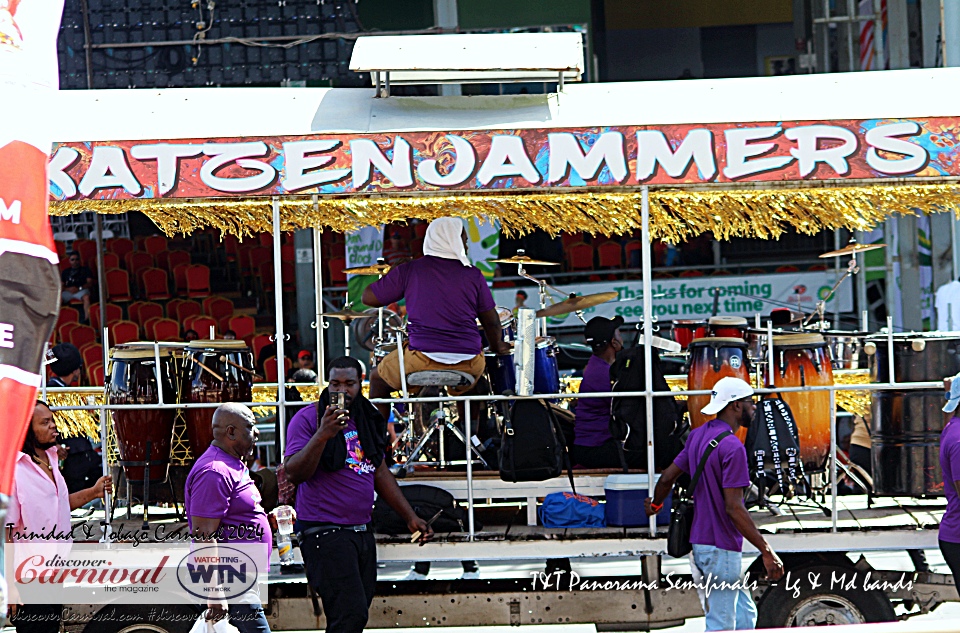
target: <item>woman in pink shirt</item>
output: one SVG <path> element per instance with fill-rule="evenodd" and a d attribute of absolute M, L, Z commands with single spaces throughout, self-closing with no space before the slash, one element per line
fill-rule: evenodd
<path fill-rule="evenodd" d="M 27 541 L 40 542 L 68 543 L 72 541 L 70 512 L 112 491 L 112 477 L 101 477 L 93 487 L 70 494 L 58 466 L 57 442 L 59 435 L 52 413 L 46 403 L 38 401 L 21 451 L 18 455 L 7 518 L 7 542 Z M 18 632 L 55 633 L 60 629 L 61 605 L 36 604 L 10 605 L 10 617 Z"/>

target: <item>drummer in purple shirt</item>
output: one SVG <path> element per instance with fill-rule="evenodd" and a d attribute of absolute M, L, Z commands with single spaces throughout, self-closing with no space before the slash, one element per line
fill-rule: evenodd
<path fill-rule="evenodd" d="M 621 466 L 618 446 L 610 431 L 611 398 L 582 398 L 575 401 L 575 438 L 572 452 L 573 464 L 586 468 L 609 468 Z M 590 319 L 584 330 L 584 336 L 593 353 L 584 369 L 580 389 L 582 393 L 597 393 L 610 392 L 612 388 L 610 370 L 618 352 L 623 349 L 623 340 L 619 330 L 625 320 L 619 316 L 610 319 L 598 316 Z M 642 458 L 645 466 L 645 456 L 638 453 L 635 457 Z"/>
<path fill-rule="evenodd" d="M 683 450 L 669 467 L 663 471 L 656 486 L 653 500 L 646 499 L 646 511 L 649 517 L 659 512 L 674 483 L 682 473 L 693 476 L 708 446 L 722 433 L 731 432 L 720 440 L 708 458 L 693 496 L 695 511 L 689 538 L 693 548 L 693 574 L 709 584 L 710 592 L 700 593 L 705 602 L 706 631 L 723 631 L 752 629 L 756 626 L 757 610 L 749 591 L 742 580 L 742 547 L 744 537 L 760 551 L 764 567 L 769 578 L 776 580 L 783 576 L 783 563 L 762 536 L 753 522 L 743 502 L 745 490 L 750 484 L 746 450 L 734 433 L 742 426 L 749 426 L 755 411 L 752 387 L 740 378 L 726 377 L 715 383 L 709 404 L 701 410 L 703 414 L 718 416 L 691 432 Z M 738 582 L 740 588 L 729 588 Z"/>
<path fill-rule="evenodd" d="M 214 438 L 209 448 L 197 459 L 188 476 L 185 485 L 184 507 L 195 542 L 213 541 L 263 546 L 259 559 L 267 567 L 272 547 L 272 537 L 267 515 L 261 504 L 261 495 L 249 474 L 245 461 L 253 452 L 257 436 L 254 414 L 242 404 L 228 403 L 217 408 L 212 421 Z M 270 633 L 269 627 L 258 595 L 254 592 L 229 600 L 229 621 L 242 633 Z M 211 599 L 208 603 L 207 619 L 218 619 L 223 616 L 223 605 Z"/>
<path fill-rule="evenodd" d="M 947 507 L 940 523 L 939 534 L 939 547 L 960 592 L 960 493 L 960 429 L 960 418 L 955 414 L 960 401 L 960 375 L 944 379 L 947 401 L 943 409 L 948 420 L 941 434 L 940 445 L 940 461 Z"/>
<path fill-rule="evenodd" d="M 459 387 L 447 389 L 452 396 L 471 390 L 485 369 L 481 338 L 475 321 L 479 318 L 493 353 L 510 354 L 510 346 L 503 342 L 500 321 L 491 292 L 481 272 L 471 264 L 466 254 L 467 235 L 459 218 L 440 218 L 431 222 L 425 235 L 423 247 L 424 257 L 392 268 L 386 276 L 369 286 L 363 293 L 362 302 L 370 307 L 382 307 L 405 298 L 408 317 L 409 341 L 404 350 L 404 368 L 406 374 L 422 371 L 458 371 L 472 377 L 472 381 Z M 398 352 L 394 351 L 387 355 L 370 374 L 370 399 L 384 398 L 401 389 L 401 378 Z M 385 418 L 389 418 L 389 404 L 377 404 L 377 408 Z M 408 386 L 408 392 L 417 394 L 418 388 Z"/>

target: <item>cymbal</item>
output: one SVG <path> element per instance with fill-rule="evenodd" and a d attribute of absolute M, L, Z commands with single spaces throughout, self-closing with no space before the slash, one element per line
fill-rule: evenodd
<path fill-rule="evenodd" d="M 348 322 L 359 319 L 368 319 L 375 318 L 377 314 L 368 314 L 348 309 L 344 309 L 334 312 L 321 314 L 322 317 L 333 318 Z"/>
<path fill-rule="evenodd" d="M 377 275 L 386 274 L 391 268 L 391 266 L 387 264 L 377 264 L 373 265 L 343 269 L 342 273 L 358 275 Z"/>
<path fill-rule="evenodd" d="M 532 259 L 526 256 L 512 256 L 511 258 L 490 260 L 493 263 L 528 265 L 555 266 L 561 264 L 554 262 L 550 262 Z"/>
<path fill-rule="evenodd" d="M 605 303 L 614 299 L 618 296 L 619 292 L 607 292 L 588 295 L 572 297 L 538 311 L 535 316 L 539 318 L 544 317 L 561 315 L 579 311 Z"/>
<path fill-rule="evenodd" d="M 851 243 L 840 249 L 819 255 L 819 258 L 824 258 L 839 257 L 847 255 L 853 255 L 857 253 L 865 252 L 883 248 L 887 245 L 883 244 L 867 244 Z"/>

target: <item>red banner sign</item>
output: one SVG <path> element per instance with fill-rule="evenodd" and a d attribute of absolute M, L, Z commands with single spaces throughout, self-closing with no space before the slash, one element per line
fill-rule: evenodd
<path fill-rule="evenodd" d="M 135 142 L 75 143 L 58 145 L 50 170 L 53 199 L 104 199 L 255 196 L 294 194 L 358 194 L 392 192 L 478 191 L 678 184 L 801 181 L 832 179 L 882 179 L 927 176 L 960 176 L 960 118 L 914 119 L 589 128 L 413 133 Z"/>

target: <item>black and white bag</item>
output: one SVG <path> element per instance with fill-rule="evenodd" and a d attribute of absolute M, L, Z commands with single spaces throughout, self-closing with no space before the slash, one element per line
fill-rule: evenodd
<path fill-rule="evenodd" d="M 560 424 L 551 406 L 542 400 L 516 400 L 505 418 L 500 450 L 499 471 L 501 480 L 510 482 L 543 481 L 560 476 L 566 466 L 573 487 L 573 482 L 569 456 Z"/>
<path fill-rule="evenodd" d="M 800 443 L 796 421 L 788 404 L 781 397 L 769 397 L 761 400 L 757 407 L 755 416 L 748 431 L 745 443 L 752 482 L 758 487 L 761 504 L 769 492 L 782 494 L 785 499 L 790 499 L 807 488 L 802 460 L 800 454 Z"/>

